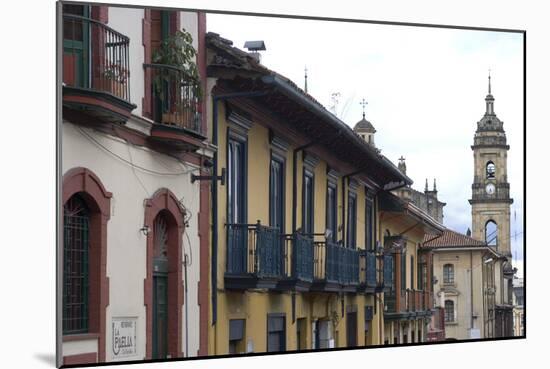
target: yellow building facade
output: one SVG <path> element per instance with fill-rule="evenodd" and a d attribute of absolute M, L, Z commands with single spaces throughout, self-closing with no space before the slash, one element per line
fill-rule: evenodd
<path fill-rule="evenodd" d="M 209 87 L 212 116 L 210 129 L 217 152 L 214 158 L 213 171 L 223 184 L 213 187 L 211 271 L 211 303 L 208 339 L 209 355 L 302 350 L 384 344 L 384 294 L 392 284 L 393 258 L 383 252 L 379 200 L 379 194 L 413 183 L 388 160 L 314 100 L 288 80 L 258 64 L 255 58 L 231 46 L 231 42 L 213 34 L 207 34 Z"/>
<path fill-rule="evenodd" d="M 426 342 L 428 338 L 428 330 L 434 305 L 433 284 L 433 253 L 429 250 L 421 248 L 426 235 L 438 236 L 443 232 L 444 227 L 420 208 L 414 205 L 406 194 L 407 188 L 398 192 L 399 196 L 391 194 L 383 194 L 380 199 L 380 239 L 384 240 L 384 250 L 393 257 L 394 271 L 393 284 L 390 290 L 384 293 L 384 344 L 397 344 Z"/>

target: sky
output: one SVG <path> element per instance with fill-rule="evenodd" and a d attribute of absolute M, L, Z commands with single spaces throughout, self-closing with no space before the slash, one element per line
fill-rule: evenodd
<path fill-rule="evenodd" d="M 474 172 L 472 145 L 477 123 L 485 113 L 489 68 L 496 115 L 503 121 L 510 149 L 508 153 L 508 177 L 513 203 L 511 207 L 511 235 L 514 263 L 522 276 L 523 239 L 523 35 L 518 33 L 481 31 L 312 20 L 207 14 L 207 29 L 233 41 L 235 46 L 242 49 L 246 40 L 264 40 L 267 50 L 262 52 L 262 64 L 293 80 L 300 87 L 304 88 L 304 68 L 307 67 L 309 93 L 352 128 L 362 117 L 361 99 L 367 100 L 365 114 L 376 130 L 375 143 L 382 153 L 396 164 L 401 154 L 406 158 L 407 174 L 414 181 L 413 188 L 423 191 L 426 178 L 431 189 L 436 178 L 439 199 L 447 204 L 444 209 L 444 225 L 463 234 L 471 225 L 471 208 L 469 202 Z M 333 93 L 339 93 L 338 102 L 334 107 Z"/>

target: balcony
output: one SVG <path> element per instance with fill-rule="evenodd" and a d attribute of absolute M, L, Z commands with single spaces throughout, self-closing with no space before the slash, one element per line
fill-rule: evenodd
<path fill-rule="evenodd" d="M 359 266 L 360 270 L 359 283 L 359 291 L 367 293 L 374 293 L 380 281 L 379 276 L 377 265 L 378 263 L 376 254 L 372 251 L 360 250 L 359 253 Z"/>
<path fill-rule="evenodd" d="M 359 254 L 360 278 L 358 291 L 368 293 L 388 292 L 393 287 L 393 259 L 392 255 L 378 255 L 372 251 L 361 250 Z"/>
<path fill-rule="evenodd" d="M 414 319 L 418 317 L 430 316 L 432 307 L 431 304 L 431 293 L 427 291 L 414 290 L 409 289 L 399 291 L 399 296 L 393 290 L 385 294 L 385 319 L 391 320 L 396 319 Z"/>
<path fill-rule="evenodd" d="M 152 94 L 152 117 L 155 122 L 151 128 L 150 137 L 155 144 L 176 151 L 196 151 L 202 144 L 206 137 L 202 129 L 202 120 L 200 94 L 200 85 L 183 70 L 173 66 L 160 64 L 143 64 L 146 75 L 150 75 Z"/>
<path fill-rule="evenodd" d="M 279 281 L 283 276 L 283 263 L 282 240 L 281 234 L 278 228 L 273 228 L 261 225 L 259 221 L 255 224 L 227 224 L 227 257 L 226 272 L 224 277 L 226 289 L 250 289 L 255 288 L 274 289 Z"/>
<path fill-rule="evenodd" d="M 73 121 L 86 124 L 111 123 L 125 123 L 136 106 L 130 102 L 129 38 L 98 21 L 77 15 L 65 14 L 63 20 L 63 97 L 64 117 L 74 117 Z"/>
<path fill-rule="evenodd" d="M 343 247 L 330 241 L 316 241 L 314 244 L 314 280 L 310 290 L 315 291 L 321 291 L 332 292 L 341 291 L 356 292 L 359 284 L 359 251 L 355 249 Z"/>
<path fill-rule="evenodd" d="M 313 281 L 314 273 L 314 242 L 312 238 L 295 232 L 293 235 L 283 235 L 284 249 L 284 272 L 285 278 L 279 282 L 278 289 L 285 290 L 308 291 Z"/>

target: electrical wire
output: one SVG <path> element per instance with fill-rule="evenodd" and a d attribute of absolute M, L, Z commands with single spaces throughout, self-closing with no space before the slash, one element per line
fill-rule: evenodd
<path fill-rule="evenodd" d="M 195 171 L 199 169 L 193 168 L 181 172 L 171 173 L 166 173 L 160 172 L 153 170 L 137 165 L 110 150 L 94 138 L 89 134 L 79 127 L 78 129 L 82 135 L 83 135 L 87 138 L 93 143 L 98 146 L 105 151 L 123 162 L 131 166 L 147 173 L 162 176 L 177 176 L 186 174 Z M 177 161 L 181 164 L 184 165 L 181 161 Z"/>

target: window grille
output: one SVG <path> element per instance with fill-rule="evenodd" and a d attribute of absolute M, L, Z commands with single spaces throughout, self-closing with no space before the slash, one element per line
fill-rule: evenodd
<path fill-rule="evenodd" d="M 63 295 L 63 334 L 69 334 L 84 333 L 88 332 L 89 324 L 88 304 L 89 296 L 89 243 L 90 213 L 85 203 L 79 195 L 75 195 L 69 199 L 64 208 L 64 242 Z"/>

